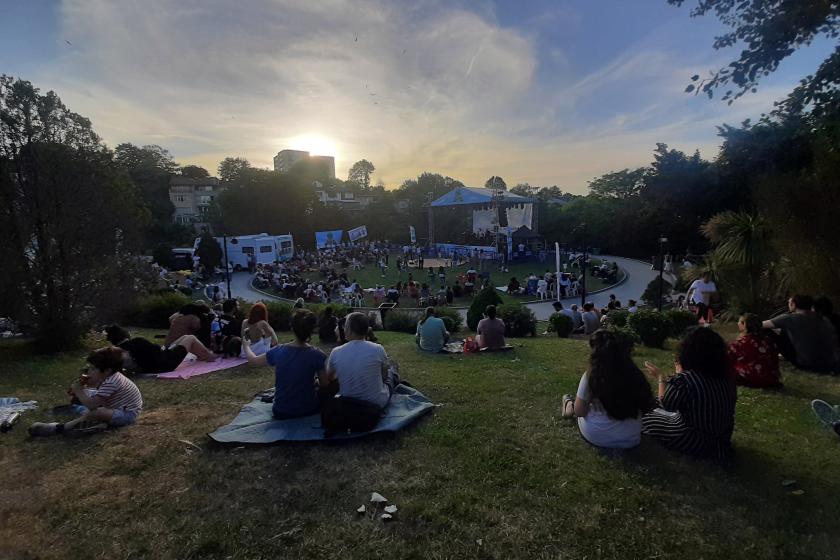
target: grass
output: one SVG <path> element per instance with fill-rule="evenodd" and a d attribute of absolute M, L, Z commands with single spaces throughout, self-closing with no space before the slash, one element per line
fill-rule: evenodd
<path fill-rule="evenodd" d="M 382 283 L 386 288 L 400 281 L 406 283 L 409 272 L 413 274 L 413 280 L 428 284 L 427 269 L 422 270 L 415 268 L 409 269 L 400 276 L 397 272 L 393 257 L 383 279 L 378 267 L 371 264 L 366 265 L 363 269 L 355 271 L 350 268 L 346 270 L 349 279 L 358 281 L 363 288 L 369 288 Z M 516 277 L 524 287 L 531 272 L 539 276 L 547 270 L 554 270 L 555 265 L 553 260 L 549 260 L 544 263 L 535 262 L 520 263 L 516 262 L 509 265 L 509 272 L 501 273 L 496 265 L 488 265 L 491 286 L 506 286 L 511 277 Z M 446 269 L 446 280 L 448 285 L 452 285 L 459 274 L 470 269 L 469 263 L 457 267 Z M 587 275 L 587 293 L 596 291 L 609 286 L 603 279 Z M 498 292 L 505 303 L 534 301 L 536 296 L 511 296 L 503 292 Z M 468 307 L 472 301 L 470 297 L 455 298 L 454 305 Z M 401 307 L 416 307 L 416 301 L 403 296 L 399 302 Z M 306 280 L 314 282 L 320 279 L 319 273 L 314 271 L 304 275 Z M 430 286 L 432 295 L 436 295 L 439 287 L 439 279 L 435 275 L 435 280 Z M 364 306 L 374 306 L 373 295 L 367 295 L 364 300 Z M 597 259 L 592 259 L 593 266 L 599 265 L 601 261 Z"/>
<path fill-rule="evenodd" d="M 273 384 L 272 371 L 243 367 L 186 381 L 138 380 L 147 405 L 137 425 L 82 439 L 26 440 L 24 426 L 45 416 L 44 409 L 61 402 L 66 384 L 77 374 L 83 351 L 51 357 L 30 356 L 20 344 L 4 345 L 0 351 L 0 395 L 39 400 L 43 408 L 25 414 L 23 425 L 0 437 L 0 557 L 5 558 L 463 558 L 835 558 L 840 541 L 840 447 L 836 437 L 819 428 L 807 405 L 815 396 L 840 403 L 839 380 L 786 370 L 784 391 L 739 390 L 735 436 L 736 460 L 728 469 L 670 454 L 649 441 L 625 457 L 610 457 L 587 445 L 559 414 L 560 395 L 575 389 L 586 360 L 586 342 L 553 338 L 517 339 L 515 354 L 437 356 L 419 355 L 409 334 L 381 333 L 387 352 L 400 361 L 403 375 L 441 406 L 416 426 L 400 434 L 341 444 L 303 444 L 262 447 L 214 446 L 204 435 L 232 418 L 254 393 Z M 376 490 L 400 506 L 395 521 L 388 524 L 354 512 Z M 639 348 L 635 358 L 669 366 L 673 351 Z"/>

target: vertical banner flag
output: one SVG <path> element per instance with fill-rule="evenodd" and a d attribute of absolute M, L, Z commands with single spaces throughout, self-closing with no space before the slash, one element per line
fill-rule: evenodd
<path fill-rule="evenodd" d="M 507 257 L 509 261 L 512 257 L 513 249 L 513 243 L 511 227 L 507 226 L 506 231 Z"/>
<path fill-rule="evenodd" d="M 348 231 L 349 240 L 352 242 L 367 236 L 366 226 L 363 225 Z"/>
<path fill-rule="evenodd" d="M 343 230 L 335 230 L 329 231 L 315 232 L 316 245 L 318 249 L 331 248 L 339 245 L 343 234 Z"/>
<path fill-rule="evenodd" d="M 410 239 L 411 243 L 416 243 L 416 231 L 414 226 L 409 226 L 410 232 Z"/>
<path fill-rule="evenodd" d="M 560 255 L 560 247 L 559 242 L 555 242 L 555 254 L 556 274 L 555 285 L 556 299 L 558 300 L 560 299 L 559 292 L 557 288 L 560 278 L 560 260 L 561 262 Z"/>

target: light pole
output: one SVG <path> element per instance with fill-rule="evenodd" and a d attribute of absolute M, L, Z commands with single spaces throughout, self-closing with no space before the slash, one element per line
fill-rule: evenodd
<path fill-rule="evenodd" d="M 225 258 L 224 267 L 226 280 L 227 294 L 227 299 L 232 299 L 231 293 L 229 265 L 227 244 L 226 233 L 223 233 L 223 238 L 224 260 Z"/>
<path fill-rule="evenodd" d="M 587 278 L 586 271 L 588 256 L 588 248 L 586 242 L 586 223 L 583 223 L 579 226 L 582 230 L 583 256 L 581 266 L 581 308 L 586 304 L 586 282 Z"/>
<path fill-rule="evenodd" d="M 667 243 L 668 239 L 660 234 L 659 243 L 659 276 L 658 299 L 658 311 L 662 312 L 663 284 L 664 260 L 664 256 L 663 252 L 664 248 L 664 244 Z"/>

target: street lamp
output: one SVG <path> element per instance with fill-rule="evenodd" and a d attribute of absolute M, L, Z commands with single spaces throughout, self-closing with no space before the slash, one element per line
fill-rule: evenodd
<path fill-rule="evenodd" d="M 667 238 L 661 235 L 660 234 L 659 243 L 659 276 L 658 299 L 658 311 L 662 312 L 663 285 L 664 261 L 664 244 L 668 242 Z"/>
<path fill-rule="evenodd" d="M 573 233 L 581 229 L 582 233 L 583 255 L 581 265 L 581 291 L 580 295 L 581 299 L 581 308 L 586 304 L 586 269 L 588 257 L 588 250 L 586 242 L 586 223 L 582 223 L 571 232 Z"/>

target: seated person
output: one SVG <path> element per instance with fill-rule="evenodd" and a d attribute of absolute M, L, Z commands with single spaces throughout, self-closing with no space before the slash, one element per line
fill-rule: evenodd
<path fill-rule="evenodd" d="M 631 346 L 621 341 L 615 333 L 598 329 L 589 340 L 591 351 L 588 370 L 582 375 L 574 402 L 569 394 L 563 398 L 563 417 L 576 417 L 579 429 L 585 440 L 598 447 L 624 449 L 638 446 L 641 439 L 641 415 L 651 410 L 654 402 L 650 386 L 641 371 L 631 359 Z"/>
<path fill-rule="evenodd" d="M 134 423 L 142 411 L 143 403 L 141 393 L 135 384 L 121 373 L 123 365 L 123 351 L 113 346 L 92 351 L 87 358 L 87 366 L 82 376 L 72 384 L 69 392 L 86 410 L 81 417 L 66 423 L 33 423 L 29 429 L 30 436 L 43 436 L 63 433 L 104 423 L 114 427 L 126 426 Z"/>
<path fill-rule="evenodd" d="M 516 277 L 512 277 L 509 282 L 507 289 L 507 293 L 512 295 L 516 295 L 520 294 L 522 290 L 519 282 Z"/>
<path fill-rule="evenodd" d="M 504 336 L 506 327 L 504 321 L 496 317 L 497 311 L 495 305 L 488 305 L 485 310 L 485 317 L 478 324 L 476 330 L 477 335 L 476 340 L 480 348 L 486 348 L 490 350 L 505 348 L 506 344 Z"/>
<path fill-rule="evenodd" d="M 336 343 L 338 340 L 336 332 L 338 324 L 338 322 L 335 316 L 333 307 L 328 305 L 324 309 L 323 313 L 318 323 L 318 330 L 319 340 L 323 343 Z"/>
<path fill-rule="evenodd" d="M 778 350 L 771 333 L 762 333 L 762 323 L 756 314 L 746 313 L 739 318 L 738 326 L 741 335 L 729 345 L 729 356 L 734 369 L 736 384 L 759 388 L 780 386 L 780 376 Z"/>
<path fill-rule="evenodd" d="M 246 337 L 249 341 L 251 349 L 255 354 L 263 354 L 279 343 L 275 332 L 268 322 L 268 313 L 265 304 L 261 302 L 257 302 L 252 306 L 247 319 L 242 322 L 241 338 L 244 346 Z M 295 309 L 303 308 L 303 301 L 295 302 Z"/>
<path fill-rule="evenodd" d="M 837 334 L 828 319 L 812 311 L 813 302 L 811 296 L 795 295 L 788 300 L 789 313 L 764 321 L 762 327 L 769 329 L 781 329 L 781 335 L 777 340 L 780 353 L 792 364 L 799 369 L 823 373 L 835 371 L 837 364 Z"/>
<path fill-rule="evenodd" d="M 162 373 L 175 370 L 190 352 L 200 360 L 211 362 L 216 360 L 218 356 L 209 350 L 194 335 L 185 335 L 178 339 L 168 347 L 160 346 L 141 337 L 130 338 L 129 332 L 118 325 L 111 325 L 105 329 L 106 339 L 113 345 L 123 349 L 123 368 L 140 373 Z"/>
<path fill-rule="evenodd" d="M 441 352 L 449 339 L 449 334 L 445 327 L 443 320 L 435 316 L 435 311 L 433 307 L 426 307 L 424 318 L 418 322 L 416 334 L 416 343 L 421 350 L 432 352 Z"/>
<path fill-rule="evenodd" d="M 590 335 L 600 328 L 600 316 L 592 302 L 588 302 L 584 304 L 583 311 L 581 317 L 582 325 L 575 331 L 586 335 Z"/>
<path fill-rule="evenodd" d="M 731 439 L 735 418 L 736 387 L 732 379 L 725 341 L 712 329 L 700 327 L 691 327 L 680 341 L 674 366 L 676 374 L 666 381 L 663 372 L 650 362 L 645 362 L 648 373 L 657 380 L 659 407 L 642 416 L 643 433 L 658 441 L 667 448 L 690 455 L 724 461 L 731 455 Z"/>
<path fill-rule="evenodd" d="M 456 280 L 452 288 L 453 297 L 458 298 L 462 297 L 463 294 L 463 290 L 459 280 Z"/>
<path fill-rule="evenodd" d="M 272 410 L 274 418 L 281 419 L 292 418 L 314 414 L 319 411 L 319 400 L 316 385 L 316 380 L 326 379 L 325 363 L 326 355 L 319 349 L 310 345 L 309 341 L 318 321 L 312 312 L 304 309 L 295 311 L 291 319 L 291 327 L 295 338 L 294 342 L 276 346 L 264 354 L 256 355 L 252 352 L 249 338 L 243 340 L 244 351 L 250 365 L 255 366 L 271 366 L 275 368 L 275 392 Z"/>
<path fill-rule="evenodd" d="M 382 409 L 387 406 L 392 392 L 398 381 L 389 368 L 387 353 L 381 345 L 365 340 L 369 330 L 368 316 L 359 312 L 348 314 L 344 327 L 348 342 L 333 349 L 330 354 L 326 366 L 326 375 L 320 379 L 322 388 L 334 381 L 338 382 L 340 396 L 365 402 Z"/>
<path fill-rule="evenodd" d="M 176 340 L 185 335 L 194 335 L 201 339 L 203 323 L 208 320 L 211 313 L 211 309 L 207 305 L 200 302 L 185 304 L 180 310 L 169 317 L 170 328 L 164 341 L 164 346 L 169 346 Z M 202 343 L 209 346 L 209 336 L 207 340 Z"/>

